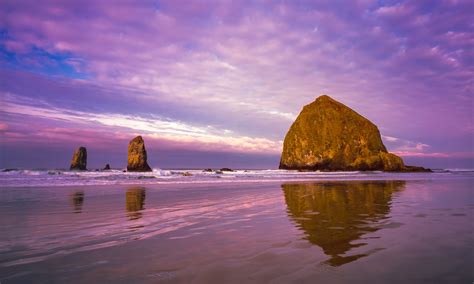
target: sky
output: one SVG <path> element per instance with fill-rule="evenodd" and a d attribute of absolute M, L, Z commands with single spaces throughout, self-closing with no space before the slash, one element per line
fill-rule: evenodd
<path fill-rule="evenodd" d="M 77 146 L 87 147 L 89 168 L 99 168 L 110 162 L 112 167 L 126 167 L 127 143 L 138 134 L 144 136 L 150 165 L 156 168 L 228 167 L 239 168 L 277 168 L 285 134 L 303 107 L 322 94 L 326 94 L 350 107 L 376 124 L 389 151 L 401 156 L 407 164 L 440 168 L 474 168 L 473 126 L 474 30 L 474 2 L 467 0 L 412 1 L 332 0 L 310 1 L 179 1 L 106 1 L 94 0 L 68 1 L 52 0 L 36 1 L 0 0 L 0 168 L 67 168 Z"/>

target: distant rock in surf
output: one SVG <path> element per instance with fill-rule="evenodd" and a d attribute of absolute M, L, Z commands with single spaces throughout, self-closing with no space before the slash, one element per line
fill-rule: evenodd
<path fill-rule="evenodd" d="M 404 172 L 434 172 L 431 169 L 418 166 L 411 166 L 405 165 L 403 169 L 401 170 Z"/>
<path fill-rule="evenodd" d="M 102 169 L 105 170 L 111 170 L 111 168 L 109 164 L 106 164 L 104 168 Z"/>
<path fill-rule="evenodd" d="M 235 171 L 229 168 L 221 168 L 220 171 L 223 172 L 232 172 Z"/>
<path fill-rule="evenodd" d="M 130 141 L 128 148 L 128 158 L 127 171 L 134 172 L 149 172 L 153 170 L 150 167 L 147 162 L 147 154 L 143 138 L 140 135 Z"/>
<path fill-rule="evenodd" d="M 279 169 L 315 170 L 339 171 L 362 170 L 405 171 L 430 171 L 420 167 L 411 167 L 405 166 L 401 158 L 388 152 L 382 141 L 380 133 L 377 126 L 350 108 L 325 95 L 319 97 L 313 102 L 305 106 L 286 134 Z"/>
<path fill-rule="evenodd" d="M 74 153 L 71 163 L 70 168 L 70 170 L 87 170 L 87 151 L 85 147 L 79 147 Z"/>
<path fill-rule="evenodd" d="M 7 169 L 2 169 L 1 172 L 8 172 L 17 171 L 20 169 L 14 168 L 5 168 Z"/>

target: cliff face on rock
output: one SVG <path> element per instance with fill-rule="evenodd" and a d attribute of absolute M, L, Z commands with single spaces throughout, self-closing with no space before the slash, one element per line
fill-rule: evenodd
<path fill-rule="evenodd" d="M 305 106 L 289 130 L 285 138 L 279 169 L 319 170 L 340 171 L 355 170 L 410 171 L 405 166 L 402 159 L 394 154 L 388 153 L 382 141 L 378 128 L 371 122 L 348 107 L 325 95 L 319 97 L 313 102 Z"/>
<path fill-rule="evenodd" d="M 147 163 L 147 154 L 143 138 L 140 135 L 130 141 L 128 148 L 128 158 L 127 171 L 140 172 L 144 172 L 153 171 Z"/>
<path fill-rule="evenodd" d="M 74 153 L 71 163 L 70 168 L 70 170 L 87 170 L 87 151 L 85 147 L 79 147 Z"/>

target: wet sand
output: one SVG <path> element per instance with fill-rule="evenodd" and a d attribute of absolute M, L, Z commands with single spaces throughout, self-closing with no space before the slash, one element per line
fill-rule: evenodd
<path fill-rule="evenodd" d="M 471 283 L 473 279 L 473 217 L 474 201 L 471 177 L 436 180 L 336 181 L 318 182 L 275 182 L 261 183 L 146 185 L 4 188 L 0 188 L 0 228 L 0 283 L 154 283 L 158 282 L 235 283 L 295 282 L 300 283 L 411 283 L 428 282 Z"/>

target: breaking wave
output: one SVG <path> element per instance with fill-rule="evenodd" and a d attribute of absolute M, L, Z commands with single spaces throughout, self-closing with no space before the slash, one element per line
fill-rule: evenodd
<path fill-rule="evenodd" d="M 0 186 L 5 187 L 53 186 L 104 185 L 127 184 L 149 184 L 172 183 L 203 183 L 226 182 L 260 182 L 283 181 L 304 181 L 327 180 L 377 180 L 400 179 L 420 179 L 444 177 L 455 175 L 470 175 L 474 173 L 474 169 L 456 169 L 436 170 L 432 173 L 389 173 L 377 171 L 369 172 L 352 171 L 348 172 L 303 172 L 288 170 L 246 170 L 224 171 L 208 171 L 192 169 L 188 170 L 171 170 L 155 169 L 151 172 L 130 172 L 120 169 L 105 171 L 80 171 L 37 169 L 32 170 L 10 169 L 2 169 L 0 173 Z"/>

